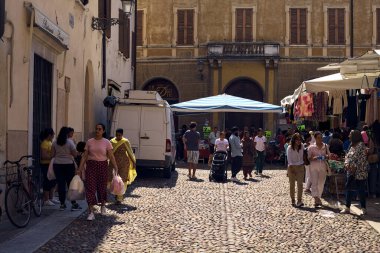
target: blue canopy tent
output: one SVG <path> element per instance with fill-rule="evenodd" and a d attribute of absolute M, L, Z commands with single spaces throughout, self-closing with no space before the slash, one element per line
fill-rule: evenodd
<path fill-rule="evenodd" d="M 220 95 L 212 96 L 188 101 L 175 104 L 171 105 L 172 110 L 176 112 L 189 113 L 202 113 L 206 112 L 210 113 L 215 112 L 244 112 L 267 113 L 281 113 L 283 107 L 266 103 L 243 98 L 225 94 Z"/>

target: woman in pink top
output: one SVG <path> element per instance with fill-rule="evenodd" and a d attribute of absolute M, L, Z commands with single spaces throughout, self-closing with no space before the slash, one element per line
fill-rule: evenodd
<path fill-rule="evenodd" d="M 107 194 L 107 183 L 108 161 L 109 158 L 117 173 L 118 169 L 112 150 L 112 146 L 109 140 L 104 138 L 105 130 L 105 126 L 102 124 L 96 124 L 96 134 L 95 138 L 92 138 L 87 141 L 84 153 L 80 163 L 78 174 L 81 175 L 84 168 L 84 164 L 86 163 L 85 173 L 86 181 L 86 197 L 89 208 L 89 214 L 87 220 L 95 220 L 94 211 L 94 205 L 101 203 L 101 215 L 106 213 L 105 205 Z M 98 199 L 95 197 L 97 192 Z"/>
<path fill-rule="evenodd" d="M 311 180 L 311 193 L 314 198 L 315 202 L 315 207 L 321 206 L 322 204 L 321 198 L 326 178 L 327 172 L 327 165 L 325 161 L 327 160 L 330 154 L 329 150 L 327 145 L 323 143 L 322 135 L 320 132 L 316 132 L 314 135 L 316 143 L 308 147 L 308 158 L 310 162 L 310 176 L 309 180 Z"/>

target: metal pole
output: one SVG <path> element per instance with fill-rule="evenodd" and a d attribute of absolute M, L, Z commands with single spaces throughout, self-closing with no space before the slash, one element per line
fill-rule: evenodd
<path fill-rule="evenodd" d="M 353 6 L 354 8 L 353 1 L 354 0 L 350 0 L 350 57 L 353 58 L 354 54 L 354 19 L 354 13 Z"/>
<path fill-rule="evenodd" d="M 133 65 L 134 63 L 133 70 L 133 87 L 130 88 L 132 89 L 136 89 L 136 81 L 137 63 L 137 15 L 138 11 L 137 8 L 137 4 L 138 0 L 135 0 L 135 4 L 134 15 L 135 15 L 134 20 L 134 37 L 132 38 L 134 42 L 134 48 L 131 50 L 134 50 L 133 59 Z"/>

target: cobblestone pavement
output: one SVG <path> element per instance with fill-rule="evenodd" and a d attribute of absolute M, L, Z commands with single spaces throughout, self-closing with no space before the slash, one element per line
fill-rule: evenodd
<path fill-rule="evenodd" d="M 144 176 L 138 179 L 128 191 L 128 197 L 120 207 L 109 203 L 107 215 L 103 216 L 97 213 L 95 222 L 85 221 L 86 216 L 82 215 L 56 237 L 40 248 L 37 252 L 380 252 L 380 235 L 365 222 L 355 215 L 340 215 L 337 210 L 327 208 L 320 210 L 311 209 L 312 199 L 308 196 L 304 197 L 306 206 L 302 209 L 292 208 L 288 194 L 288 183 L 285 170 L 266 170 L 264 177 L 238 184 L 230 182 L 224 183 L 208 182 L 208 170 L 198 170 L 198 181 L 188 181 L 186 169 L 178 169 L 171 180 L 162 179 L 160 175 Z"/>

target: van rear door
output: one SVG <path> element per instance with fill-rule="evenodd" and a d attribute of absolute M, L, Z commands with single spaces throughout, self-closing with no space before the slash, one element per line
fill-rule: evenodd
<path fill-rule="evenodd" d="M 131 105 L 125 106 L 121 106 L 116 107 L 114 114 L 114 120 L 113 124 L 114 126 L 112 129 L 113 135 L 117 128 L 122 128 L 124 131 L 124 136 L 130 141 L 131 145 L 137 159 L 141 158 L 140 157 L 140 150 L 139 146 L 140 138 L 140 124 L 141 106 L 136 105 L 130 106 Z"/>
<path fill-rule="evenodd" d="M 165 160 L 166 129 L 165 108 L 156 106 L 146 106 L 142 107 L 141 114 L 141 121 L 140 144 L 140 159 L 145 160 L 158 160 L 162 161 Z"/>

